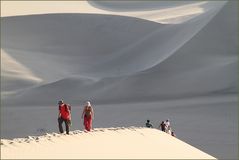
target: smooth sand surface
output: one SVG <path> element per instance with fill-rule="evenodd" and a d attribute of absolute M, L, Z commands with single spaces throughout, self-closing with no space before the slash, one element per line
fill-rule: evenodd
<path fill-rule="evenodd" d="M 127 128 L 122 127 L 120 128 L 97 128 L 90 132 L 84 132 L 79 130 L 70 132 L 70 135 L 62 135 L 55 133 L 48 134 L 38 137 L 33 137 L 29 136 L 25 138 L 9 140 L 1 139 L 1 158 L 6 159 L 10 159 L 14 158 L 21 159 L 49 159 L 53 158 L 62 159 L 101 159 L 130 158 L 143 159 L 147 158 L 152 159 L 215 159 L 215 158 L 184 142 L 164 132 L 162 132 L 156 129 L 140 128 L 131 127 Z"/>
<path fill-rule="evenodd" d="M 57 131 L 57 101 L 61 99 L 73 106 L 73 123 L 72 130 L 82 129 L 82 124 L 79 117 L 85 100 L 90 100 L 94 106 L 96 111 L 95 127 L 144 126 L 146 119 L 150 119 L 157 127 L 160 121 L 170 118 L 179 138 L 188 143 L 218 158 L 225 159 L 234 159 L 238 157 L 238 117 L 237 113 L 238 75 L 238 1 L 215 1 L 211 2 L 185 1 L 153 1 L 147 2 L 137 1 L 20 1 L 1 1 L 1 138 L 9 138 L 24 137 L 28 135 L 40 135 Z M 9 149 L 18 148 L 19 142 L 9 145 Z M 35 146 L 39 146 L 40 142 L 31 141 Z M 57 137 L 50 134 L 51 140 Z M 117 151 L 110 150 L 113 155 Z M 104 133 L 111 132 L 106 129 Z M 144 148 L 148 149 L 148 143 Z M 4 142 L 4 146 L 9 144 Z M 146 154 L 150 157 L 154 155 Z"/>

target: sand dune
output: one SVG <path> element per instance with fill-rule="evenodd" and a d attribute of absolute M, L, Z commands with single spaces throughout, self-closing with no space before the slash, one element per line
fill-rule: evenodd
<path fill-rule="evenodd" d="M 216 157 L 224 159 L 237 157 L 238 128 L 237 121 L 238 67 L 238 1 L 216 1 L 212 2 L 184 1 L 114 1 L 72 1 L 68 2 L 18 1 L 1 1 L 1 102 L 2 107 L 1 122 L 1 138 L 12 138 L 22 136 L 56 132 L 56 103 L 60 98 L 73 105 L 73 130 L 83 129 L 79 116 L 82 110 L 83 103 L 87 100 L 91 100 L 96 110 L 96 120 L 94 125 L 98 127 L 140 126 L 144 125 L 146 119 L 151 119 L 156 127 L 159 121 L 167 118 L 171 118 L 178 135 L 185 141 Z M 58 144 L 65 144 L 66 140 L 60 141 L 61 137 L 71 142 L 76 141 L 74 137 L 89 136 L 97 142 L 104 138 L 114 138 L 118 132 L 126 132 L 129 137 L 134 135 L 139 138 L 141 130 L 146 136 L 160 134 L 154 138 L 161 140 L 163 136 L 174 144 L 178 142 L 156 130 L 151 130 L 134 128 L 135 132 L 131 128 L 114 131 L 110 129 L 99 129 L 89 134 L 73 131 L 69 137 L 55 133 L 40 137 L 38 142 L 37 137 L 29 137 L 25 139 L 15 139 L 11 145 L 8 140 L 3 140 L 4 156 L 14 156 L 12 152 L 18 154 L 21 149 L 24 153 L 31 147 L 32 154 L 48 152 L 41 143 L 47 146 L 54 144 L 44 141 L 48 138 Z M 121 154 L 122 158 L 174 158 L 180 153 L 174 150 L 175 154 L 155 154 L 157 146 L 153 152 L 147 151 L 145 155 L 135 154 L 136 155 Z M 95 148 L 96 155 L 105 158 L 114 157 L 120 150 L 110 150 L 112 155 L 99 154 Z M 178 147 L 184 152 L 195 152 L 181 143 Z M 143 145 L 138 145 L 140 151 L 144 151 L 148 142 L 144 140 Z M 191 158 L 204 158 L 204 154 L 197 152 Z M 93 157 L 85 157 L 88 152 L 82 148 L 79 149 L 86 154 L 81 158 L 95 158 Z M 185 159 L 192 155 L 179 154 Z M 154 145 L 160 146 L 160 142 L 155 140 Z M 71 153 L 78 154 L 78 150 L 73 149 Z M 105 154 L 107 150 L 98 150 Z M 120 141 L 118 146 L 124 145 Z M 50 158 L 42 154 L 43 158 Z"/>
<path fill-rule="evenodd" d="M 36 15 L 13 17 L 3 17 L 3 36 L 6 37 L 2 42 L 2 47 L 4 51 L 23 64 L 36 75 L 42 79 L 43 83 L 23 92 L 19 92 L 13 96 L 9 95 L 11 100 L 3 102 L 9 105 L 20 104 L 24 105 L 45 104 L 50 104 L 53 99 L 58 99 L 62 97 L 74 103 L 80 100 L 88 99 L 92 99 L 96 102 L 135 101 L 139 99 L 157 99 L 164 97 L 170 98 L 192 96 L 207 94 L 215 92 L 234 92 L 237 85 L 235 72 L 237 68 L 235 34 L 229 31 L 236 29 L 237 20 L 233 16 L 236 9 L 232 2 L 223 7 L 224 3 L 220 3 L 214 6 L 209 3 L 211 7 L 203 13 L 192 19 L 180 24 L 161 24 L 136 18 L 107 15 L 85 14 L 66 14 Z M 224 52 L 226 48 L 230 49 L 230 54 Z M 67 94 L 62 94 L 61 89 L 64 89 Z M 214 28 L 219 25 L 224 27 L 216 29 Z M 14 92 L 14 87 L 11 87 L 10 91 Z M 225 17 L 232 17 L 230 21 Z M 44 93 L 51 93 L 51 97 Z M 223 41 L 226 39 L 230 39 L 230 41 Z M 67 86 L 67 88 L 62 88 L 62 86 Z M 193 59 L 197 59 L 196 63 Z"/>
<path fill-rule="evenodd" d="M 18 62 L 11 57 L 2 50 L 1 51 L 1 80 L 4 85 L 1 85 L 1 97 L 6 98 L 10 95 L 15 94 L 20 91 L 35 85 L 36 85 L 43 81 L 42 80 L 34 75 L 30 70 L 23 65 Z"/>
<path fill-rule="evenodd" d="M 186 21 L 200 14 L 209 9 L 213 9 L 217 5 L 222 5 L 226 2 L 199 2 L 195 1 L 175 2 L 162 1 L 158 2 L 153 1 L 149 1 L 146 3 L 141 1 L 129 2 L 119 2 L 121 1 L 107 2 L 88 1 L 84 1 L 76 2 L 78 1 L 66 2 L 62 1 L 57 3 L 51 2 L 44 3 L 40 1 L 34 2 L 20 1 L 22 2 L 14 1 L 1 1 L 2 6 L 1 15 L 2 17 L 24 15 L 28 15 L 58 13 L 89 13 L 96 14 L 128 16 L 129 17 L 135 17 L 152 21 L 160 23 L 181 23 Z"/>
<path fill-rule="evenodd" d="M 129 158 L 146 159 L 144 158 L 157 159 L 203 159 L 215 159 L 215 158 L 180 140 L 156 129 L 138 128 L 133 127 L 127 128 L 99 128 L 95 129 L 91 132 L 85 132 L 77 130 L 70 133 L 70 135 L 61 135 L 56 133 L 48 134 L 38 137 L 16 138 L 12 140 L 1 140 L 1 158 L 5 158 L 10 159 L 14 158 L 21 159 L 31 159 L 38 158 L 43 159 L 47 158 L 67 159 L 84 158 L 88 159 L 95 158 L 99 159 Z"/>

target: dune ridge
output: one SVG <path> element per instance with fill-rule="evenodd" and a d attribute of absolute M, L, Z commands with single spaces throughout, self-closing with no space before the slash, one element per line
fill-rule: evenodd
<path fill-rule="evenodd" d="M 193 19 L 181 24 L 161 24 L 136 18 L 120 16 L 88 14 L 61 14 L 37 15 L 10 17 L 3 17 L 3 35 L 5 38 L 2 43 L 3 50 L 29 68 L 29 70 L 42 79 L 42 83 L 33 83 L 29 89 L 18 92 L 16 92 L 14 86 L 9 85 L 6 81 L 3 88 L 15 94 L 9 94 L 4 99 L 4 105 L 33 105 L 40 102 L 45 104 L 49 103 L 54 99 L 64 98 L 74 103 L 80 99 L 92 99 L 97 102 L 109 100 L 117 103 L 117 99 L 131 99 L 132 102 L 145 97 L 146 102 L 148 97 L 176 97 L 186 95 L 196 95 L 209 94 L 237 86 L 234 74 L 237 63 L 235 56 L 231 55 L 229 57 L 217 48 L 223 44 L 222 37 L 236 37 L 231 34 L 220 34 L 216 39 L 212 38 L 210 39 L 218 42 L 213 46 L 209 46 L 202 50 L 206 44 L 203 42 L 211 37 L 207 36 L 215 31 L 215 26 L 220 25 L 221 21 L 226 17 L 235 14 L 230 9 L 236 5 L 220 3 L 215 7 L 207 10 Z M 221 84 L 217 83 L 211 86 L 211 83 L 216 81 L 220 77 L 232 77 L 228 79 L 222 78 Z M 227 30 L 234 30 L 229 26 L 234 26 L 237 21 L 233 20 L 230 25 L 226 24 Z M 196 88 L 195 83 L 203 82 L 204 87 Z M 179 89 L 170 91 L 169 86 L 173 86 Z M 70 93 L 65 95 L 61 94 L 62 89 Z M 196 63 L 190 63 L 196 56 L 198 60 Z M 231 42 L 226 48 L 235 48 Z M 222 54 L 215 59 L 215 52 Z M 44 93 L 52 93 L 53 97 L 49 97 Z M 147 98 L 143 92 L 138 92 L 139 90 L 147 92 Z M 66 23 L 59 25 L 63 19 Z M 26 40 L 20 42 L 19 37 Z M 154 86 L 159 84 L 158 90 Z M 187 81 L 182 80 L 186 77 L 188 77 Z M 185 86 L 192 85 L 191 89 Z M 60 86 L 69 86 L 64 89 Z M 46 24 L 42 28 L 40 24 Z M 198 48 L 198 44 L 204 44 Z M 43 97 L 39 101 L 37 97 Z M 67 34 L 62 34 L 65 30 Z M 104 41 L 100 40 L 104 36 Z M 215 48 L 213 52 L 209 50 Z M 231 49 L 231 53 L 236 52 Z M 39 60 L 44 59 L 44 63 Z M 209 75 L 212 71 L 214 75 Z M 72 28 L 70 31 L 66 28 Z M 91 37 L 100 37 L 93 39 Z M 54 25 L 54 33 L 52 31 Z M 60 38 L 64 35 L 64 39 Z M 139 85 L 141 89 L 137 89 Z"/>
<path fill-rule="evenodd" d="M 82 120 L 80 117 L 85 100 L 90 100 L 94 106 L 96 114 L 94 127 L 143 126 L 146 120 L 150 119 L 154 127 L 158 127 L 160 121 L 169 118 L 178 137 L 188 143 L 220 159 L 234 159 L 238 157 L 238 114 L 237 100 L 238 88 L 238 6 L 238 1 L 216 1 L 212 2 L 184 1 L 152 1 L 148 2 L 138 1 L 49 1 L 1 1 L 1 61 L 1 81 L 1 134 L 2 138 L 24 137 L 28 135 L 40 135 L 47 133 L 50 141 L 46 142 L 46 146 L 53 144 L 51 140 L 56 139 L 56 143 L 61 138 L 68 137 L 64 135 L 57 137 L 58 133 L 51 133 L 58 130 L 57 125 L 57 101 L 61 99 L 72 105 L 73 133 L 69 138 L 78 135 L 78 129 L 83 130 Z M 47 135 L 40 138 L 30 136 L 25 139 L 19 139 L 11 144 L 4 140 L 2 144 L 8 151 L 15 148 L 17 154 L 19 145 L 29 144 L 30 149 L 23 150 L 25 157 L 29 150 L 36 154 L 36 148 L 40 147 L 40 139 L 47 139 Z M 116 131 L 102 129 L 105 137 L 115 135 Z M 101 132 L 95 131 L 91 133 L 79 133 L 79 137 L 85 135 L 95 137 Z M 164 137 L 160 132 L 156 139 Z M 142 136 L 141 134 L 130 132 L 134 135 Z M 149 154 L 144 159 L 154 156 Z M 151 146 L 146 141 L 145 146 Z M 155 146 L 161 145 L 155 142 Z M 121 129 L 126 131 L 131 129 Z M 165 158 L 169 157 L 168 153 Z"/>
<path fill-rule="evenodd" d="M 114 158 L 133 158 L 142 159 L 146 158 L 159 159 L 175 159 L 173 158 L 182 159 L 189 159 L 193 158 L 202 159 L 215 159 L 215 158 L 180 140 L 156 129 L 141 128 L 133 127 L 117 127 L 115 128 L 97 128 L 90 132 L 88 132 L 77 130 L 70 132 L 70 135 L 54 133 L 48 133 L 42 136 L 36 137 L 29 136 L 25 138 L 16 138 L 12 140 L 1 139 L 1 158 L 8 158 L 29 159 L 37 157 L 42 159 L 49 158 L 65 159 L 84 158 L 90 159 L 93 158 L 107 158 L 105 159 Z M 149 147 L 150 146 L 155 146 L 155 148 Z"/>
<path fill-rule="evenodd" d="M 148 2 L 146 3 L 141 1 L 131 2 L 116 2 L 118 1 L 110 2 L 96 2 L 92 1 L 68 2 L 67 3 L 63 1 L 58 3 L 50 2 L 40 2 L 42 1 L 34 2 L 17 2 L 1 1 L 2 6 L 1 15 L 3 17 L 17 16 L 26 15 L 33 15 L 42 14 L 49 13 L 47 14 L 64 13 L 88 13 L 110 15 L 120 15 L 132 17 L 135 17 L 160 23 L 181 23 L 186 21 L 197 16 L 205 10 L 211 9 L 216 5 L 223 5 L 226 1 L 216 2 L 199 2 L 195 1 L 179 2 L 169 2 L 165 1 L 157 2 Z"/>

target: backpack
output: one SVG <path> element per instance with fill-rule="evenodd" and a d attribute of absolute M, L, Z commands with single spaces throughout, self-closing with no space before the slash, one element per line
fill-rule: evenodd
<path fill-rule="evenodd" d="M 68 104 L 63 105 L 65 106 L 65 111 L 68 111 L 66 112 L 71 111 L 71 106 Z"/>

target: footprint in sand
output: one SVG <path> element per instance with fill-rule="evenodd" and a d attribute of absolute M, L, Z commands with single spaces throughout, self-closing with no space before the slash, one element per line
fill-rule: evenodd
<path fill-rule="evenodd" d="M 107 130 L 112 130 L 115 131 L 119 129 L 115 128 L 110 128 Z"/>
<path fill-rule="evenodd" d="M 60 135 L 57 133 L 56 133 L 51 134 L 55 137 L 59 137 Z"/>
<path fill-rule="evenodd" d="M 26 139 L 25 141 L 24 139 L 24 142 L 29 143 L 32 141 L 30 139 Z"/>
<path fill-rule="evenodd" d="M 30 136 L 26 136 L 28 137 L 24 137 L 29 141 L 35 140 L 34 139 L 34 138 Z"/>
<path fill-rule="evenodd" d="M 48 133 L 47 133 L 43 136 L 50 138 L 52 137 L 52 135 Z"/>
<path fill-rule="evenodd" d="M 112 130 L 115 131 L 120 130 L 125 128 L 117 127 L 115 128 L 108 128 L 108 130 Z"/>
<path fill-rule="evenodd" d="M 102 129 L 98 130 L 101 132 L 105 132 L 106 131 Z"/>
<path fill-rule="evenodd" d="M 81 131 L 77 130 L 72 132 L 74 134 L 78 134 L 83 132 Z"/>
<path fill-rule="evenodd" d="M 128 129 L 132 131 L 138 131 L 136 129 L 130 128 Z"/>
<path fill-rule="evenodd" d="M 100 130 L 98 129 L 93 129 L 90 131 L 94 132 L 98 132 Z"/>

